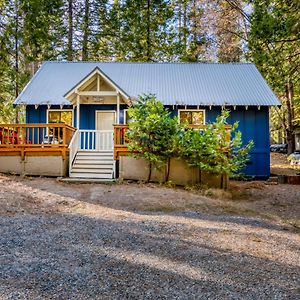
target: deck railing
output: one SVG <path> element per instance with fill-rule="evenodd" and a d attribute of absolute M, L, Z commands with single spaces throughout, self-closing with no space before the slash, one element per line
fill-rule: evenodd
<path fill-rule="evenodd" d="M 125 136 L 125 134 L 128 129 L 128 125 L 124 125 L 116 124 L 114 126 L 114 159 L 117 160 L 120 155 L 126 155 L 130 152 L 129 151 L 126 144 L 127 144 L 126 134 Z"/>
<path fill-rule="evenodd" d="M 114 134 L 113 130 L 79 130 L 80 137 L 79 138 L 80 144 L 79 148 L 80 150 L 91 151 L 112 151 L 114 147 L 113 132 Z"/>
<path fill-rule="evenodd" d="M 117 124 L 115 125 L 114 126 L 114 159 L 118 161 L 119 156 L 122 155 L 128 155 L 129 151 L 127 145 L 128 141 L 126 137 L 126 132 L 128 129 L 128 125 L 123 125 Z M 199 129 L 203 129 L 207 127 L 207 125 L 189 125 L 190 128 Z M 230 129 L 233 127 L 230 125 L 225 125 L 225 128 L 228 132 L 227 138 L 230 139 Z"/>
<path fill-rule="evenodd" d="M 40 123 L 36 124 L 0 124 L 0 153 L 2 154 L 15 152 L 20 154 L 23 159 L 25 155 L 30 152 L 40 152 L 49 153 L 58 152 L 65 157 L 68 151 L 68 146 L 71 140 L 75 130 L 75 128 L 62 123 L 61 124 L 51 123 L 49 124 Z"/>

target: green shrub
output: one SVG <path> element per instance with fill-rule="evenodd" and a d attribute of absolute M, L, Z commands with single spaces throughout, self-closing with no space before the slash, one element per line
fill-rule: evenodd
<path fill-rule="evenodd" d="M 244 166 L 249 157 L 248 153 L 253 145 L 252 141 L 243 146 L 241 132 L 237 130 L 238 122 L 228 128 L 227 123 L 229 112 L 225 110 L 217 117 L 215 122 L 208 124 L 204 129 L 194 129 L 190 128 L 186 125 L 179 124 L 177 117 L 173 118 L 170 117 L 170 112 L 161 102 L 156 99 L 154 94 L 140 96 L 133 107 L 129 109 L 130 122 L 127 137 L 129 141 L 128 147 L 134 157 L 146 159 L 149 167 L 148 182 L 150 181 L 153 168 L 161 170 L 167 166 L 167 176 L 164 180 L 169 181 L 170 165 L 170 159 L 173 157 L 178 157 L 185 161 L 191 167 L 196 167 L 203 171 L 209 172 L 213 174 L 218 174 L 232 176 L 238 173 Z"/>
<path fill-rule="evenodd" d="M 130 108 L 128 112 L 130 117 L 129 128 L 127 135 L 129 142 L 128 147 L 134 157 L 138 158 L 142 158 L 148 161 L 149 167 L 148 182 L 150 181 L 153 168 L 160 170 L 165 167 L 166 163 L 169 162 L 171 157 L 173 156 L 178 128 L 178 123 L 177 118 L 171 118 L 169 109 L 168 111 L 161 102 L 157 100 L 155 96 L 150 94 L 151 95 L 146 95 L 140 96 L 134 106 L 135 107 Z M 166 180 L 168 182 L 168 174 Z"/>
<path fill-rule="evenodd" d="M 223 110 L 221 115 L 217 117 L 215 122 L 208 124 L 206 128 L 200 130 L 196 130 L 191 128 L 185 128 L 178 137 L 178 145 L 179 155 L 190 167 L 197 167 L 201 170 L 216 174 L 225 174 L 231 176 L 235 174 L 244 167 L 249 157 L 248 153 L 253 146 L 253 141 L 248 142 L 248 144 L 244 146 L 242 144 L 242 137 L 241 132 L 237 130 L 238 126 L 238 123 L 233 124 L 229 129 L 226 122 L 229 116 L 229 111 Z"/>

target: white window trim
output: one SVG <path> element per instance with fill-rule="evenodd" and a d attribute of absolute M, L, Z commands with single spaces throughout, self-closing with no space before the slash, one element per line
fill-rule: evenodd
<path fill-rule="evenodd" d="M 206 113 L 205 109 L 178 109 L 178 120 L 179 124 L 181 120 L 180 119 L 180 112 L 188 111 L 203 112 L 203 122 L 204 120 L 203 125 L 207 124 L 206 123 Z"/>
<path fill-rule="evenodd" d="M 53 111 L 56 112 L 60 111 L 67 112 L 72 112 L 72 127 L 74 127 L 74 109 L 47 109 L 46 118 L 46 122 L 47 124 L 51 124 L 53 123 L 49 123 L 49 112 Z"/>
<path fill-rule="evenodd" d="M 126 118 L 128 110 L 129 109 L 124 109 L 123 112 L 123 124 L 126 125 L 127 123 L 127 116 Z"/>

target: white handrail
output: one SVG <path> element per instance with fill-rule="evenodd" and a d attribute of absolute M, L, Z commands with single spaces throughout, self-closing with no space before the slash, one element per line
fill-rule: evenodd
<path fill-rule="evenodd" d="M 69 152 L 69 175 L 70 175 L 72 168 L 73 163 L 77 153 L 79 149 L 79 139 L 80 135 L 78 129 L 74 134 L 72 138 L 68 148 L 70 149 Z"/>

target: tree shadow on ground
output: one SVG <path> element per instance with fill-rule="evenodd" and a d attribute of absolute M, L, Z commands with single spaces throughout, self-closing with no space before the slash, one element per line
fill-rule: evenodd
<path fill-rule="evenodd" d="M 109 219 L 104 216 L 93 217 L 80 214 L 59 213 L 50 215 L 45 214 L 35 215 L 17 215 L 13 217 L 1 217 L 0 249 L 2 254 L 0 268 L 0 297 L 10 299 L 19 298 L 42 299 L 186 299 L 296 299 L 300 297 L 300 271 L 296 265 L 282 263 L 246 253 L 214 246 L 202 240 L 186 240 L 184 236 L 177 234 L 183 227 L 164 226 L 152 220 Z M 217 228 L 201 228 L 203 235 L 212 234 Z"/>
<path fill-rule="evenodd" d="M 252 211 L 251 216 L 237 215 L 237 211 L 233 214 L 227 212 L 221 213 L 220 210 L 214 212 L 212 206 L 209 213 L 205 213 L 205 207 L 210 203 L 202 205 L 201 200 L 198 206 L 195 202 L 192 207 L 188 202 L 186 206 L 168 209 L 158 202 L 158 206 L 154 209 L 146 207 L 144 208 L 140 205 L 139 200 L 143 195 L 139 194 L 135 196 L 134 192 L 140 187 L 136 185 L 129 187 L 129 195 L 122 191 L 122 185 L 102 184 L 71 184 L 60 183 L 53 179 L 40 184 L 39 180 L 33 180 L 27 179 L 23 180 L 18 177 L 19 183 L 31 191 L 36 189 L 52 195 L 57 195 L 62 198 L 71 198 L 87 204 L 91 204 L 103 207 L 137 213 L 143 215 L 160 215 L 165 214 L 183 217 L 198 220 L 216 221 L 226 223 L 231 223 L 246 226 L 251 226 L 254 228 L 262 228 L 280 231 L 287 230 L 299 232 L 291 226 L 280 224 L 276 224 L 273 220 L 262 219 L 260 215 L 254 216 Z M 201 199 L 202 196 L 188 193 L 182 190 L 174 191 L 183 194 L 186 198 L 192 197 Z M 158 193 L 153 195 L 154 201 L 157 201 Z M 147 193 L 155 192 L 155 189 L 151 189 Z"/>

